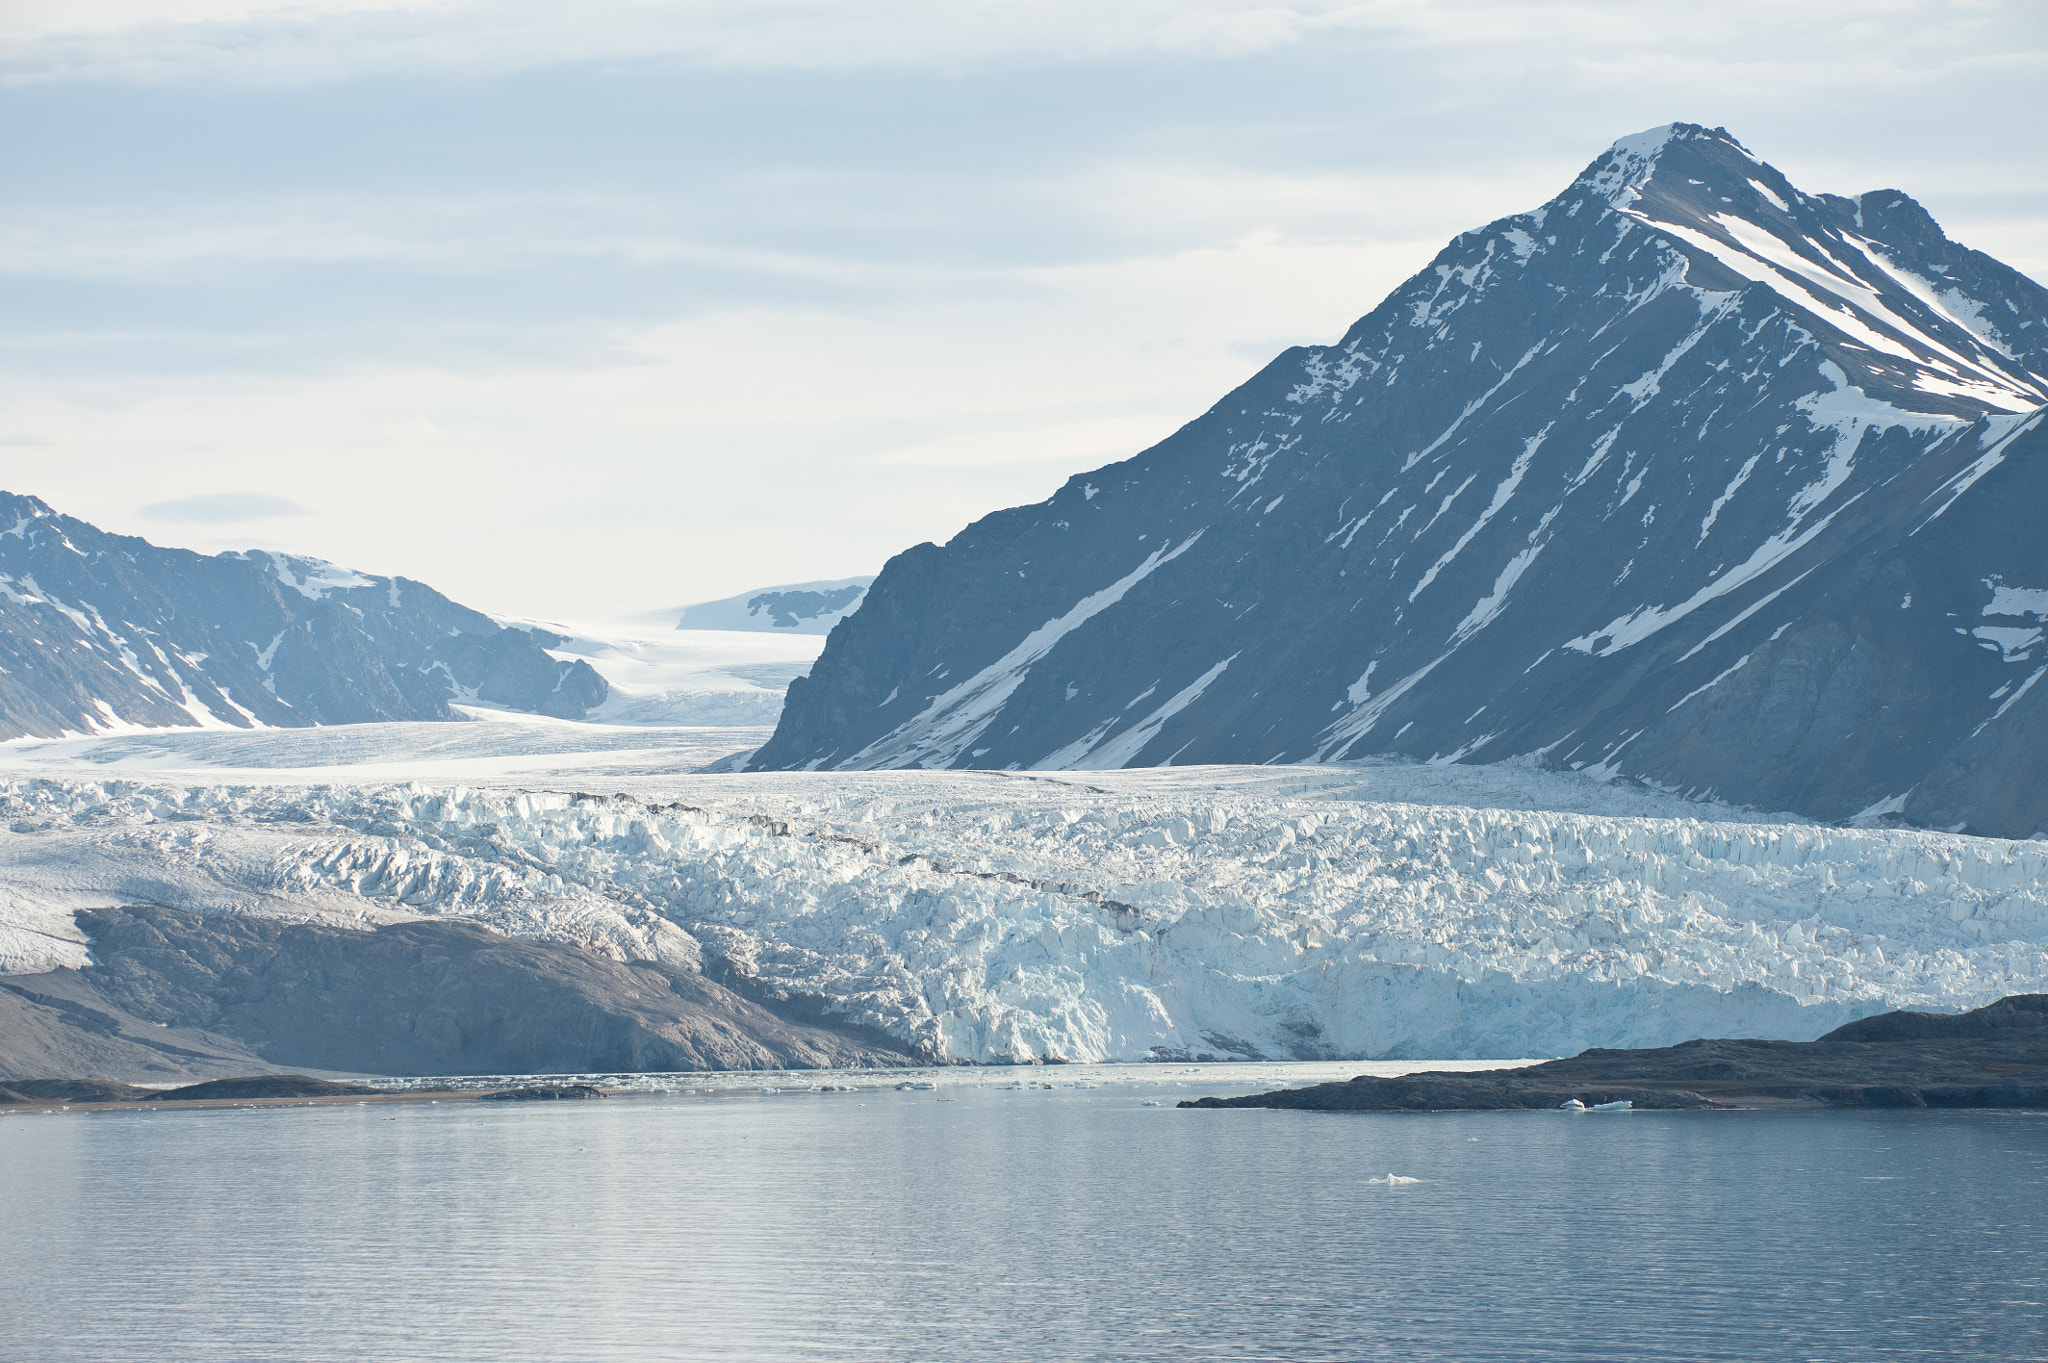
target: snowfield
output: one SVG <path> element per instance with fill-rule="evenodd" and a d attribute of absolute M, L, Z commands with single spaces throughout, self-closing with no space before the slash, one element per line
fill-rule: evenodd
<path fill-rule="evenodd" d="M 613 620 L 539 621 L 500 617 L 498 622 L 518 629 L 538 627 L 561 637 L 561 643 L 547 651 L 559 662 L 585 661 L 606 680 L 610 695 L 585 718 L 601 723 L 638 726 L 774 726 L 791 678 L 807 674 L 825 642 L 819 635 L 721 629 L 677 629 L 671 611 Z"/>
<path fill-rule="evenodd" d="M 1738 1034 L 1808 1039 L 1854 1017 L 1900 1005 L 1953 1010 L 2048 987 L 2048 845 L 1913 831 L 1822 827 L 1529 768 L 1406 765 L 1161 769 L 1091 773 L 924 772 L 701 774 L 693 770 L 761 739 L 758 731 L 655 730 L 501 719 L 461 725 L 387 725 L 243 735 L 170 734 L 0 748 L 0 970 L 18 974 L 87 961 L 70 911 L 132 902 L 372 923 L 422 915 L 467 915 L 505 932 L 739 974 L 954 1061 L 1510 1057 Z"/>

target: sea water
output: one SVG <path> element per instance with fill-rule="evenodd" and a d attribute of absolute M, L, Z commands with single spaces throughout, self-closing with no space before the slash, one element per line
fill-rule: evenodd
<path fill-rule="evenodd" d="M 1145 1069 L 954 1074 L 680 1077 L 605 1101 L 8 1114 L 0 1122 L 0 1358 L 32 1360 L 978 1360 L 1183 1359 L 1704 1360 L 2032 1359 L 2048 1357 L 2048 1115 L 1914 1111 L 1363 1114 L 1175 1109 L 1178 1097 L 1245 1090 L 1253 1075 Z"/>

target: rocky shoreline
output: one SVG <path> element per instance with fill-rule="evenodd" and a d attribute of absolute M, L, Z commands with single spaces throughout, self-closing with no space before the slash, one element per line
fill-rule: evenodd
<path fill-rule="evenodd" d="M 1671 1047 L 1637 1050 L 1600 1049 L 1526 1068 L 1461 1073 L 1427 1072 L 1392 1078 L 1359 1077 L 1349 1081 L 1229 1098 L 1206 1097 L 1177 1104 L 1183 1108 L 1269 1108 L 1332 1111 L 1514 1110 L 1626 1104 L 1639 1109 L 1732 1109 L 1778 1107 L 1952 1108 L 2048 1108 L 2048 994 L 2013 995 L 1958 1016 L 1896 1011 L 1851 1022 L 1812 1042 L 1729 1039 L 1695 1040 Z"/>
<path fill-rule="evenodd" d="M 389 1089 L 298 1074 L 263 1074 L 213 1080 L 162 1090 L 97 1079 L 17 1079 L 0 1081 L 0 1110 L 23 1107 L 105 1110 L 327 1105 L 349 1103 L 459 1102 L 495 1100 L 518 1101 L 603 1098 L 610 1095 L 606 1089 L 584 1083 L 531 1085 L 502 1090 L 468 1089 Z"/>

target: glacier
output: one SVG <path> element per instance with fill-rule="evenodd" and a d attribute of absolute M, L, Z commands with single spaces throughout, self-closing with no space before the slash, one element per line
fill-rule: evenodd
<path fill-rule="evenodd" d="M 2048 844 L 1894 828 L 1828 826 L 1525 765 L 1474 767 L 1392 761 L 1280 768 L 1222 766 L 1073 773 L 960 771 L 722 774 L 680 768 L 759 731 L 632 733 L 606 726 L 481 720 L 472 724 L 363 726 L 337 731 L 170 735 L 0 749 L 0 973 L 21 974 L 89 960 L 71 912 L 139 902 L 370 925 L 420 916 L 467 916 L 499 931 L 690 968 L 897 1038 L 936 1063 L 1515 1057 L 1734 1034 L 1810 1039 L 1852 1018 L 1898 1006 L 1953 1010 L 2048 987 Z M 449 737 L 438 755 L 408 746 L 428 726 Z M 529 735 L 524 758 L 505 758 L 508 730 Z"/>

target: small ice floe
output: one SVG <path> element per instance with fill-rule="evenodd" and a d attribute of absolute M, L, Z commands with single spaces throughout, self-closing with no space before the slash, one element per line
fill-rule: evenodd
<path fill-rule="evenodd" d="M 1594 1104 L 1587 1110 L 1595 1112 L 1604 1112 L 1627 1111 L 1632 1109 L 1632 1100 L 1617 1100 L 1610 1102 Z"/>
<path fill-rule="evenodd" d="M 1385 1178 L 1371 1178 L 1365 1181 L 1369 1184 L 1389 1186 L 1389 1187 L 1415 1184 L 1423 1181 L 1415 1177 L 1400 1176 L 1390 1172 Z"/>
<path fill-rule="evenodd" d="M 1163 1105 L 1157 1100 L 1144 1100 L 1140 1106 L 1151 1108 L 1156 1108 Z"/>
<path fill-rule="evenodd" d="M 1580 1100 L 1572 1097 L 1559 1106 L 1564 1110 L 1574 1112 L 1583 1112 L 1587 1110 L 1586 1105 Z"/>
<path fill-rule="evenodd" d="M 935 1090 L 938 1086 L 935 1081 L 925 1080 L 906 1080 L 896 1085 L 897 1091 L 922 1090 Z"/>

